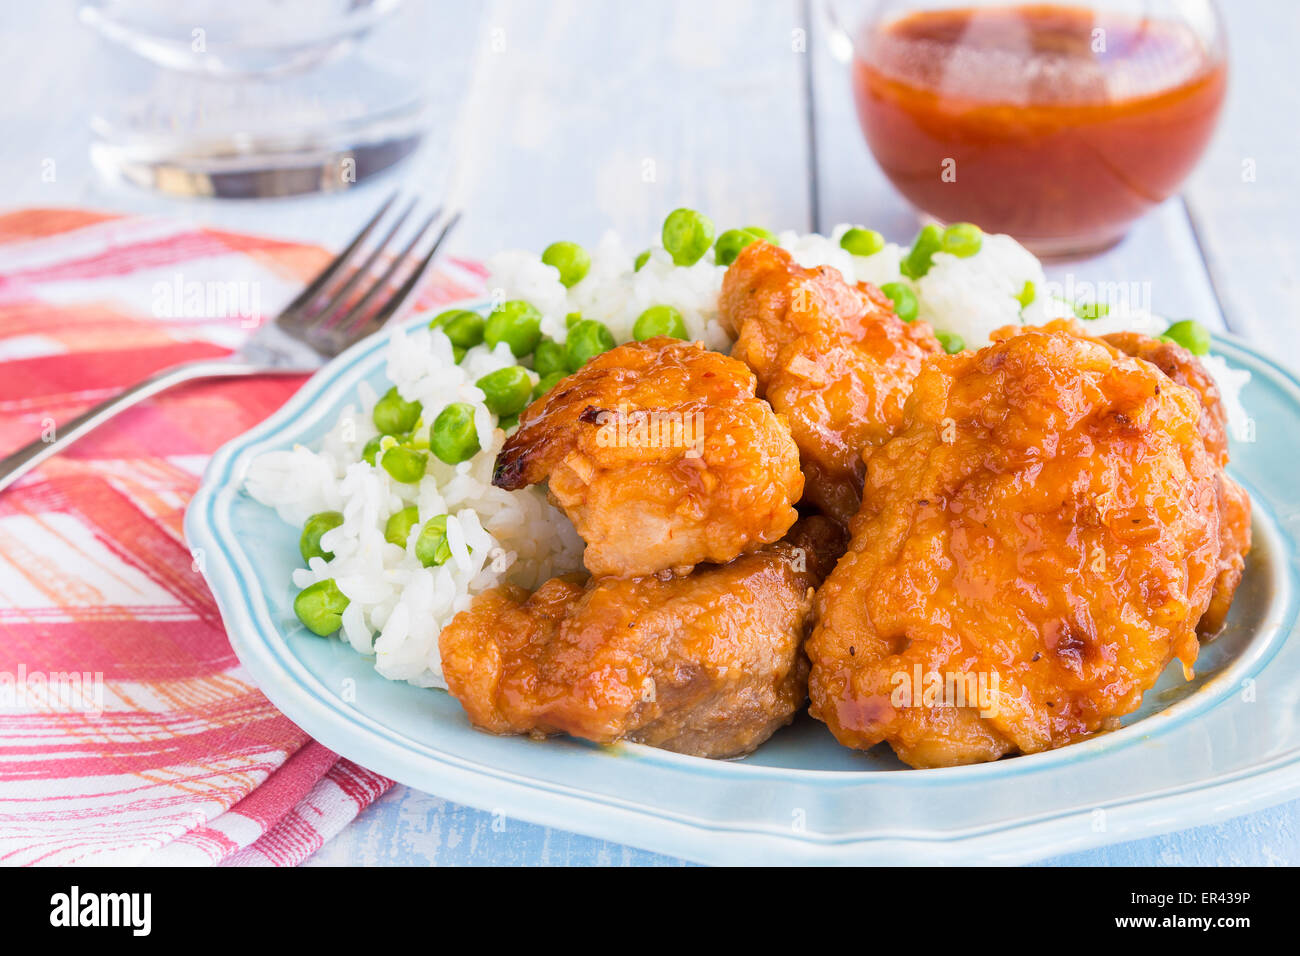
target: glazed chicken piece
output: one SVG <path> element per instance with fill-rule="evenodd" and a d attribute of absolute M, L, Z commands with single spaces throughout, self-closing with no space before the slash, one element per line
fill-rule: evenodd
<path fill-rule="evenodd" d="M 806 699 L 807 662 L 801 650 L 814 590 L 844 545 L 837 524 L 816 516 L 798 523 L 786 540 L 723 565 L 699 567 L 690 574 L 598 579 L 584 585 L 571 578 L 551 579 L 532 595 L 514 586 L 484 592 L 441 633 L 440 642 L 444 676 L 475 727 L 498 734 L 568 734 L 603 743 L 628 740 L 692 755 L 722 757 L 749 753 L 794 716 Z"/>
<path fill-rule="evenodd" d="M 1251 505 L 1248 493 L 1222 471 L 1228 463 L 1227 417 L 1217 385 L 1195 356 L 1180 345 L 1132 332 L 1120 332 L 1103 336 L 1103 340 L 1126 354 L 1149 361 L 1175 382 L 1188 387 L 1197 393 L 1201 404 L 1199 427 L 1206 449 L 1219 467 L 1220 552 L 1219 568 L 1210 605 L 1198 624 L 1198 631 L 1203 638 L 1212 637 L 1222 629 L 1245 566 L 1245 557 L 1251 546 Z"/>
<path fill-rule="evenodd" d="M 868 328 L 892 315 L 892 302 L 874 285 L 849 285 L 838 270 L 828 266 L 805 268 L 799 265 L 787 250 L 760 240 L 744 248 L 726 272 L 719 300 L 719 318 L 726 331 L 736 338 L 730 355 L 746 363 L 756 373 L 763 388 L 782 365 L 780 353 L 803 336 L 820 332 L 830 333 L 833 337 L 855 340 L 863 336 Z"/>
<path fill-rule="evenodd" d="M 550 499 L 566 512 L 587 545 L 583 563 L 593 575 L 636 576 L 664 570 L 686 570 L 700 562 L 721 563 L 780 539 L 798 518 L 793 506 L 804 490 L 798 452 L 786 420 L 756 395 L 756 378 L 742 363 L 693 343 L 662 337 L 643 342 L 630 342 L 596 357 L 524 411 L 517 431 L 507 440 L 496 462 L 493 484 L 511 491 L 547 479 Z"/>
<path fill-rule="evenodd" d="M 745 362 L 757 375 L 761 392 L 778 412 L 787 416 L 802 458 L 806 481 L 805 500 L 845 523 L 858 509 L 864 473 L 861 453 L 866 443 L 887 437 L 901 420 L 904 402 L 924 359 L 943 352 L 926 323 L 904 323 L 893 314 L 891 301 L 871 284 L 850 285 L 833 267 L 807 269 L 798 265 L 786 250 L 758 241 L 745 248 L 726 272 L 719 304 L 721 323 L 736 339 L 731 355 Z"/>
<path fill-rule="evenodd" d="M 1192 353 L 1178 344 L 1131 331 L 1117 332 L 1095 338 L 1088 335 L 1086 327 L 1071 319 L 1057 319 L 1039 327 L 1007 327 L 996 331 L 992 338 L 999 340 L 1028 331 L 1061 331 L 1102 343 L 1123 353 L 1150 362 L 1176 383 L 1192 389 L 1200 400 L 1199 430 L 1206 449 L 1217 468 L 1221 542 L 1218 573 L 1210 605 L 1198 624 L 1198 633 L 1204 639 L 1212 637 L 1222 629 L 1245 567 L 1245 557 L 1251 547 L 1251 506 L 1248 494 L 1224 472 L 1229 460 L 1226 410 L 1214 379 Z"/>
<path fill-rule="evenodd" d="M 1201 405 L 1198 426 L 1207 451 L 1221 468 L 1228 463 L 1228 446 L 1226 414 L 1218 388 L 1213 379 L 1192 353 L 1180 345 L 1138 333 L 1125 331 L 1101 336 L 1102 341 L 1128 355 L 1151 362 L 1167 376 L 1179 384 L 1190 388 L 1196 393 Z M 1076 323 L 1072 323 L 1077 334 L 1085 331 Z"/>
<path fill-rule="evenodd" d="M 866 485 L 850 548 L 816 596 L 818 623 L 809 642 L 811 711 L 847 746 L 864 749 L 887 740 L 903 761 L 918 768 L 962 764 L 1059 747 L 1118 724 L 1176 656 L 1189 676 L 1198 648 L 1196 625 L 1209 605 L 1218 573 L 1220 525 L 1218 467 L 1202 439 L 1198 396 L 1151 366 L 1101 343 L 1061 332 L 1026 331 L 981 350 L 933 360 L 919 374 L 899 433 L 866 451 Z"/>

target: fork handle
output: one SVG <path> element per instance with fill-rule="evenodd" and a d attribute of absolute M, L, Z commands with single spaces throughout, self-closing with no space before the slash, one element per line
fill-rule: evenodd
<path fill-rule="evenodd" d="M 238 362 L 215 360 L 201 360 L 168 368 L 55 428 L 51 439 L 40 438 L 0 460 L 0 492 L 38 465 L 121 412 L 150 397 L 181 383 L 206 378 L 249 376 L 259 374 L 300 374 L 305 370 L 290 368 L 270 368 Z"/>

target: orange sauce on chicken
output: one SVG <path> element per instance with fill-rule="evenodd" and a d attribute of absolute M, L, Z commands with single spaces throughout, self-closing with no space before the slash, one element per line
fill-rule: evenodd
<path fill-rule="evenodd" d="M 989 231 L 1008 232 L 1050 254 L 1052 243 L 1098 244 L 1120 236 L 1127 224 L 1172 194 L 1192 167 L 1212 133 L 1225 94 L 1226 63 L 1185 24 L 1056 4 L 912 13 L 871 28 L 859 40 L 853 74 L 857 111 L 871 150 L 892 182 L 917 207 L 945 221 L 973 221 Z"/>

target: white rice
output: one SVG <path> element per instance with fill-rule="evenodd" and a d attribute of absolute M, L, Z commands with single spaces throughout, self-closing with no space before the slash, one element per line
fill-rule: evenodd
<path fill-rule="evenodd" d="M 568 290 L 560 283 L 558 270 L 542 263 L 538 254 L 520 251 L 506 251 L 489 259 L 489 290 L 495 301 L 521 299 L 530 302 L 543 313 L 542 331 L 561 343 L 567 336 L 566 316 L 573 313 L 605 323 L 619 343 L 631 339 L 633 327 L 640 314 L 654 305 L 674 306 L 682 315 L 688 336 L 712 349 L 727 350 L 731 343 L 718 321 L 717 299 L 726 269 L 714 263 L 712 251 L 692 266 L 676 267 L 668 253 L 656 246 L 639 272 L 634 270 L 635 256 L 615 233 L 609 232 L 590 250 L 591 266 L 587 276 Z"/>
<path fill-rule="evenodd" d="M 920 317 L 939 330 L 960 335 L 967 348 L 980 348 L 988 344 L 990 334 L 999 327 L 1015 324 L 1040 324 L 1049 318 L 1048 301 L 1038 295 L 1023 311 L 1018 297 L 1028 281 L 1039 291 L 1047 284 L 1040 262 L 1014 239 L 1005 235 L 985 235 L 979 252 L 968 258 L 959 258 L 947 253 L 935 253 L 929 272 L 914 283 L 920 307 Z"/>
<path fill-rule="evenodd" d="M 360 409 L 346 409 L 315 451 L 300 446 L 259 456 L 250 466 L 245 488 L 295 528 L 319 511 L 341 511 L 345 522 L 322 537 L 321 545 L 334 559 L 312 558 L 309 567 L 292 573 L 296 589 L 332 577 L 351 602 L 343 615 L 341 635 L 361 654 L 374 653 L 376 670 L 385 677 L 424 686 L 443 686 L 438 646 L 440 630 L 479 593 L 507 581 L 532 589 L 551 576 L 580 569 L 582 544 L 568 521 L 548 503 L 540 487 L 509 493 L 490 484 L 494 461 L 505 437 L 473 382 L 487 372 L 515 363 L 506 346 L 472 348 L 458 367 L 443 333 L 395 331 L 387 352 L 387 375 L 405 399 L 421 401 L 426 424 L 451 401 L 473 404 L 482 450 L 469 461 L 449 467 L 431 454 L 426 475 L 416 484 L 397 483 L 384 469 L 361 461 L 363 445 L 377 433 L 370 414 L 377 396 L 367 387 L 360 388 Z M 384 540 L 384 527 L 390 515 L 414 503 L 421 523 L 445 513 L 452 558 L 440 566 L 424 568 L 414 554 L 415 533 L 402 549 Z"/>
<path fill-rule="evenodd" d="M 292 574 L 296 589 L 332 577 L 350 601 L 339 634 L 362 654 L 374 654 L 376 670 L 385 677 L 424 686 L 444 686 L 438 650 L 440 630 L 480 592 L 508 581 L 532 589 L 551 576 L 581 569 L 582 544 L 568 520 L 548 503 L 540 487 L 507 493 L 490 484 L 494 461 L 506 437 L 473 383 L 486 373 L 516 363 L 507 346 L 477 346 L 457 365 L 445 334 L 421 330 L 393 333 L 387 352 L 387 376 L 405 399 L 421 402 L 425 426 L 450 402 L 467 402 L 475 408 L 481 451 L 469 461 L 450 467 L 431 455 L 427 472 L 418 484 L 403 484 L 362 460 L 362 448 L 377 432 L 370 415 L 377 397 L 369 386 L 358 389 L 358 407 L 348 407 L 314 450 L 299 446 L 262 455 L 251 464 L 244 484 L 251 495 L 296 528 L 320 511 L 341 511 L 344 523 L 322 536 L 321 545 L 334 559 L 315 558 Z M 613 232 L 592 247 L 590 272 L 570 289 L 560 284 L 558 271 L 531 252 L 508 250 L 490 259 L 489 287 L 494 302 L 522 298 L 540 309 L 544 334 L 563 342 L 570 312 L 605 323 L 619 342 L 630 340 L 636 318 L 651 305 L 672 305 L 681 312 L 689 336 L 723 352 L 732 344 L 718 322 L 717 300 L 726 268 L 714 263 L 712 250 L 693 266 L 677 267 L 662 247 L 653 247 L 643 268 L 634 272 L 635 256 Z M 983 347 L 993 329 L 1010 324 L 1038 324 L 1073 310 L 1045 293 L 1023 309 L 1017 298 L 1028 281 L 1041 291 L 1048 286 L 1040 262 L 1009 236 L 985 235 L 980 252 L 966 259 L 938 252 L 928 274 L 913 282 L 898 271 L 906 248 L 891 243 L 870 257 L 853 256 L 838 245 L 849 225 L 839 225 L 827 236 L 783 232 L 777 239 L 804 266 L 830 265 L 853 281 L 909 283 L 917 295 L 921 316 L 939 331 L 960 335 L 968 348 Z M 414 554 L 415 533 L 403 549 L 384 540 L 384 525 L 392 514 L 414 503 L 421 523 L 445 513 L 452 557 L 442 566 L 424 568 Z M 1250 375 L 1213 355 L 1201 359 L 1221 389 L 1233 435 L 1243 439 L 1250 425 L 1239 396 Z M 1165 319 L 1138 309 L 1114 310 L 1087 325 L 1097 335 L 1125 328 L 1158 335 L 1169 325 Z"/>

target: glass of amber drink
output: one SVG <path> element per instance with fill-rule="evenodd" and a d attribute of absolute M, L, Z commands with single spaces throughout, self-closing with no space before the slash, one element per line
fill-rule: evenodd
<path fill-rule="evenodd" d="M 1215 127 L 1225 95 L 1227 73 L 1224 33 L 1213 0 L 1134 0 L 1083 5 L 880 0 L 831 8 L 853 40 L 852 81 L 858 116 L 870 150 L 892 183 L 923 213 L 942 222 L 970 221 L 989 231 L 1010 233 L 1045 258 L 1089 254 L 1117 242 L 1136 219 L 1175 193 L 1204 150 Z"/>

